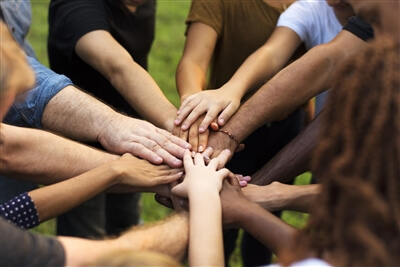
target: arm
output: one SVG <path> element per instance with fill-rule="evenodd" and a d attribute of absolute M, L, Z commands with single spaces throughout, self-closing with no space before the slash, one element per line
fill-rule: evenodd
<path fill-rule="evenodd" d="M 162 221 L 147 225 L 137 226 L 123 234 L 118 239 L 104 240 L 91 240 L 69 237 L 57 237 L 65 249 L 66 257 L 66 262 L 65 266 L 81 266 L 85 264 L 89 264 L 95 259 L 107 253 L 120 250 L 130 250 L 134 251 L 141 250 L 150 250 L 166 254 L 180 261 L 185 254 L 188 240 L 188 213 L 177 213 Z"/>
<path fill-rule="evenodd" d="M 251 133 L 265 123 L 278 120 L 284 118 L 315 95 L 329 88 L 331 84 L 332 73 L 336 70 L 338 64 L 349 56 L 357 53 L 366 43 L 354 35 L 347 31 L 343 30 L 329 43 L 314 47 L 299 59 L 282 70 L 256 92 L 249 100 L 245 102 L 229 121 L 222 129 L 231 132 L 241 142 Z M 209 145 L 213 147 L 216 155 L 223 149 L 227 148 L 234 151 L 236 144 L 227 136 L 221 133 L 217 133 L 209 136 Z"/>
<path fill-rule="evenodd" d="M 173 126 L 173 122 L 176 112 L 176 108 L 169 102 L 148 72 L 135 62 L 130 55 L 107 31 L 101 30 L 96 30 L 83 35 L 77 42 L 75 46 L 75 51 L 80 58 L 99 72 L 110 81 L 113 86 L 127 101 L 133 107 L 146 119 L 158 126 L 172 132 Z"/>
<path fill-rule="evenodd" d="M 280 70 L 287 62 L 301 43 L 299 36 L 292 29 L 285 27 L 277 27 L 266 43 L 247 58 L 229 81 L 216 91 L 208 91 L 191 97 L 184 101 L 178 111 L 178 116 L 175 125 L 179 124 L 184 120 L 182 127 L 184 130 L 189 126 L 203 113 L 208 113 L 200 126 L 200 132 L 203 132 L 210 124 L 214 120 L 218 117 L 218 125 L 223 126 L 235 112 L 239 108 L 240 102 L 244 95 L 256 88 L 258 88 Z"/>
<path fill-rule="evenodd" d="M 282 221 L 282 220 L 269 212 L 259 205 L 248 200 L 243 194 L 237 180 L 230 177 L 229 180 L 224 181 L 221 193 L 221 198 L 223 214 L 223 221 L 225 225 L 242 228 L 279 256 L 280 252 L 290 243 L 297 231 L 296 229 Z"/>
<path fill-rule="evenodd" d="M 221 188 L 223 179 L 229 175 L 228 169 L 223 169 L 216 171 L 221 162 L 218 158 L 214 159 L 206 166 L 203 158 L 201 154 L 196 154 L 193 160 L 188 150 L 184 157 L 184 163 L 186 175 L 182 183 L 176 186 L 172 189 L 172 193 L 182 197 L 189 197 L 190 224 L 189 264 L 192 266 L 206 265 L 215 266 L 224 266 L 222 236 L 221 209 L 219 192 Z"/>
<path fill-rule="evenodd" d="M 253 202 L 258 204 L 268 211 L 290 210 L 294 211 L 310 213 L 315 202 L 316 197 L 321 191 L 320 185 L 312 184 L 314 185 L 303 185 L 299 186 L 282 184 L 278 182 L 274 182 L 269 185 L 264 186 L 260 186 L 249 184 L 245 187 L 241 188 L 246 198 Z"/>
<path fill-rule="evenodd" d="M 319 130 L 319 126 L 322 122 L 324 111 L 321 111 L 321 113 L 298 135 L 288 144 L 277 153 L 271 160 L 252 176 L 252 183 L 259 185 L 267 185 L 274 181 L 287 182 L 293 179 L 297 176 L 309 170 L 310 168 L 310 161 L 312 153 L 317 144 Z"/>
<path fill-rule="evenodd" d="M 181 160 L 185 148 L 190 148 L 189 144 L 164 130 L 160 129 L 145 121 L 128 117 L 118 113 L 106 105 L 85 93 L 72 86 L 67 86 L 53 97 L 46 106 L 42 118 L 42 123 L 44 128 L 61 134 L 71 138 L 83 141 L 99 141 L 108 151 L 119 154 L 127 153 L 128 152 L 140 157 L 144 158 L 155 164 L 159 164 L 164 162 L 174 167 L 179 167 L 183 164 Z"/>
<path fill-rule="evenodd" d="M 176 74 L 176 83 L 178 92 L 181 100 L 181 104 L 183 104 L 187 98 L 205 89 L 207 81 L 207 71 L 218 37 L 217 32 L 211 27 L 203 23 L 198 22 L 194 22 L 189 25 L 184 49 L 182 57 L 178 64 Z M 207 128 L 203 131 L 198 132 L 198 124 L 188 127 L 181 128 L 178 121 L 174 121 L 175 126 L 175 134 L 185 140 L 189 141 L 194 151 L 202 152 L 200 147 L 205 148 L 207 144 L 208 134 Z"/>
<path fill-rule="evenodd" d="M 1 124 L 1 137 L 0 148 L 2 152 L 0 154 L 1 174 L 15 178 L 29 180 L 41 184 L 53 184 L 77 175 L 106 163 L 116 160 L 119 156 L 101 151 L 41 130 L 31 129 L 12 126 L 5 124 Z"/>
<path fill-rule="evenodd" d="M 136 158 L 129 154 L 125 154 L 120 159 L 103 165 L 80 175 L 55 184 L 39 188 L 28 193 L 34 203 L 39 217 L 39 221 L 42 222 L 60 215 L 109 188 L 115 185 L 122 185 L 129 186 L 129 192 L 145 191 L 143 190 L 151 191 L 151 188 L 170 183 L 181 178 L 183 172 L 179 169 L 172 169 L 165 165 L 152 165 L 146 161 Z M 127 192 L 125 187 L 123 192 Z"/>

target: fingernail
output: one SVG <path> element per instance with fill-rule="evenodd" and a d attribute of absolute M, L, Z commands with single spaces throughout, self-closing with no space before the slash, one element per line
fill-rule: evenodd
<path fill-rule="evenodd" d="M 224 124 L 225 122 L 225 120 L 223 119 L 219 119 L 220 124 Z"/>
<path fill-rule="evenodd" d="M 247 182 L 245 181 L 239 181 L 240 186 L 242 187 L 247 186 Z"/>
<path fill-rule="evenodd" d="M 187 125 L 185 124 L 183 124 L 181 128 L 183 129 L 181 130 L 186 130 L 187 129 Z"/>
<path fill-rule="evenodd" d="M 206 160 L 210 160 L 210 158 L 211 157 L 207 156 L 202 157 Z"/>
<path fill-rule="evenodd" d="M 204 127 L 202 125 L 199 129 L 200 132 L 204 132 Z"/>
<path fill-rule="evenodd" d="M 173 162 L 174 165 L 179 166 L 182 164 L 182 161 L 178 159 L 174 159 Z"/>
<path fill-rule="evenodd" d="M 199 146 L 198 150 L 199 152 L 203 152 L 203 146 Z"/>

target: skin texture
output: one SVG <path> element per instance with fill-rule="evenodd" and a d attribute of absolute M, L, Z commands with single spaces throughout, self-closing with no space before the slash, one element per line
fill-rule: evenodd
<path fill-rule="evenodd" d="M 315 95 L 330 87 L 331 81 L 331 73 L 342 60 L 355 53 L 366 44 L 363 41 L 347 31 L 342 31 L 330 42 L 313 48 L 299 59 L 282 70 L 264 85 L 248 100 L 241 107 L 227 123 L 221 129 L 231 132 L 239 141 L 243 141 L 249 134 L 262 125 L 268 122 L 278 120 L 288 115 L 303 103 Z M 238 146 L 232 141 L 230 137 L 219 132 L 209 134 L 209 146 L 213 147 L 214 151 L 213 157 L 218 155 L 220 151 L 227 148 L 233 150 Z M 297 141 L 296 145 L 300 152 L 310 144 L 304 143 L 299 144 Z M 292 163 L 288 162 L 287 168 L 291 168 Z M 348 47 L 348 49 L 342 49 L 342 47 Z"/>
<path fill-rule="evenodd" d="M 280 251 L 290 242 L 298 230 L 287 224 L 279 218 L 267 211 L 259 205 L 248 200 L 242 192 L 236 179 L 229 178 L 224 181 L 221 193 L 221 199 L 224 225 L 228 227 L 242 228 L 253 236 L 279 256 Z M 273 229 L 273 231 L 265 230 L 267 229 Z"/>
<path fill-rule="evenodd" d="M 62 90 L 52 98 L 46 106 L 43 114 L 42 121 L 44 129 L 53 131 L 67 137 L 81 141 L 98 141 L 109 151 L 113 153 L 121 154 L 129 152 L 135 155 L 146 159 L 155 164 L 167 163 L 172 167 L 181 167 L 182 163 L 181 159 L 186 148 L 190 148 L 188 143 L 171 134 L 165 130 L 156 127 L 148 122 L 128 117 L 118 113 L 94 98 L 74 87 L 68 86 Z M 84 105 L 85 109 L 81 109 Z"/>
<path fill-rule="evenodd" d="M 183 173 L 170 180 L 174 174 L 169 175 L 169 168 L 165 168 L 152 172 L 155 179 L 148 179 L 149 170 L 146 166 L 147 161 L 137 159 L 131 155 L 127 154 L 119 159 L 77 177 L 55 185 L 36 190 L 29 194 L 37 201 L 36 205 L 43 219 L 51 216 L 52 203 L 57 203 L 57 211 L 65 205 L 69 206 L 83 198 L 86 198 L 102 187 L 107 187 L 117 183 L 124 183 L 134 187 L 146 187 L 161 183 L 168 183 L 179 178 Z M 188 213 L 178 213 L 161 222 L 148 226 L 143 226 L 129 230 L 118 238 L 100 241 L 86 240 L 81 238 L 63 237 L 57 237 L 65 249 L 66 261 L 65 266 L 81 266 L 92 261 L 97 257 L 108 252 L 124 249 L 134 250 L 147 249 L 168 254 L 180 261 L 184 255 L 188 239 Z M 3 70 L 0 81 L 2 85 L 0 89 L 1 99 L 1 119 L 5 115 L 16 95 L 24 92 L 33 85 L 33 72 L 28 66 L 23 53 L 12 38 L 4 24 L 0 22 L 0 32 L 3 39 L 0 43 Z M 13 81 L 13 73 L 26 76 L 26 79 L 21 79 L 17 82 Z M 136 170 L 131 165 L 135 165 L 140 168 Z M 131 178 L 136 175 L 135 183 Z M 4 142 L 2 134 L 0 143 Z M 1 125 L 1 133 L 3 133 L 3 125 Z M 48 197 L 52 197 L 52 201 L 48 201 Z M 91 181 L 86 176 L 92 177 Z M 74 193 L 74 198 L 69 197 Z M 72 190 L 67 194 L 66 190 Z M 137 161 L 142 161 L 143 165 Z"/>
<path fill-rule="evenodd" d="M 127 51 L 113 38 L 111 34 L 103 30 L 97 30 L 88 33 L 81 37 L 77 42 L 75 46 L 75 51 L 80 58 L 99 72 L 110 81 L 113 86 L 127 101 L 141 115 L 147 120 L 153 123 L 157 126 L 172 131 L 174 117 L 177 109 L 169 102 L 155 82 L 148 73 L 148 72 L 135 62 Z"/>
<path fill-rule="evenodd" d="M 184 156 L 185 176 L 183 182 L 173 187 L 172 193 L 180 197 L 189 198 L 190 220 L 189 266 L 224 266 L 223 245 L 222 241 L 221 210 L 220 198 L 219 193 L 221 189 L 223 180 L 229 175 L 233 175 L 226 169 L 221 169 L 217 170 L 221 164 L 224 165 L 229 157 L 230 152 L 226 150 L 218 158 L 212 159 L 206 166 L 203 156 L 197 152 L 193 160 L 190 153 L 186 151 Z"/>
<path fill-rule="evenodd" d="M 195 139 L 191 143 L 194 148 L 198 144 L 204 148 L 206 144 L 209 126 L 215 130 L 224 125 L 238 109 L 244 95 L 265 83 L 277 73 L 290 59 L 301 44 L 301 40 L 295 31 L 286 27 L 277 27 L 266 43 L 248 57 L 228 82 L 215 90 L 202 91 L 205 85 L 205 78 L 208 65 L 216 42 L 217 34 L 212 28 L 201 23 L 192 23 L 189 28 L 184 53 L 177 69 L 177 84 L 182 103 L 178 110 L 175 125 L 181 127 L 180 133 L 184 138 L 189 133 L 189 140 Z M 341 0 L 326 1 L 333 8 L 336 15 L 343 26 L 354 13 L 350 5 Z M 196 141 L 197 128 L 199 142 Z M 305 99 L 300 105 L 309 101 Z M 198 71 L 192 72 L 193 68 Z"/>
<path fill-rule="evenodd" d="M 147 225 L 135 227 L 129 230 L 116 239 L 103 240 L 99 241 L 70 237 L 58 237 L 57 239 L 62 243 L 66 253 L 66 262 L 65 266 L 83 266 L 90 263 L 95 259 L 107 253 L 124 250 L 136 251 L 145 250 L 149 250 L 164 253 L 179 261 L 183 258 L 186 250 L 188 239 L 188 214 L 183 212 L 175 214 L 164 220 L 151 225 Z"/>
<path fill-rule="evenodd" d="M 249 184 L 245 187 L 242 190 L 246 198 L 252 202 L 259 204 L 265 209 L 269 211 L 274 211 L 289 210 L 301 212 L 310 213 L 316 198 L 320 192 L 320 185 L 312 184 L 314 185 L 308 185 L 296 186 L 284 184 L 278 182 L 274 182 L 269 185 L 264 186 L 260 186 Z"/>

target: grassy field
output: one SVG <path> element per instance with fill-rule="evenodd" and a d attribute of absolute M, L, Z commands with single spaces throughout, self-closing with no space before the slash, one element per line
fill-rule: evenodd
<path fill-rule="evenodd" d="M 179 103 L 179 98 L 176 90 L 175 81 L 175 71 L 177 64 L 182 52 L 184 43 L 185 19 L 190 6 L 190 0 L 177 1 L 173 0 L 165 1 L 159 0 L 157 7 L 156 39 L 153 45 L 149 60 L 149 71 L 170 101 L 177 106 Z M 37 56 L 42 63 L 48 66 L 46 43 L 48 29 L 47 24 L 47 16 L 49 0 L 31 0 L 33 11 L 33 24 L 30 33 L 28 37 L 35 50 Z M 143 194 L 143 210 L 142 217 L 145 222 L 159 220 L 172 211 L 159 205 L 155 202 L 152 194 Z M 284 212 L 282 218 L 289 223 L 297 227 L 302 227 L 307 217 L 305 214 L 293 212 Z M 55 224 L 54 220 L 43 224 L 34 230 L 46 234 L 54 234 Z M 241 266 L 240 257 L 237 249 L 231 260 L 232 266 Z M 305 174 L 297 178 L 297 184 L 304 184 L 309 182 L 310 174 Z"/>

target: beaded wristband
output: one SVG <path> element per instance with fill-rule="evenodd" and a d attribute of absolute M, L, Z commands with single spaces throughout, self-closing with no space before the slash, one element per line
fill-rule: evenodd
<path fill-rule="evenodd" d="M 236 142 L 239 147 L 240 143 L 238 139 L 230 132 L 225 130 L 218 130 L 218 131 L 223 133 L 227 135 Z"/>

